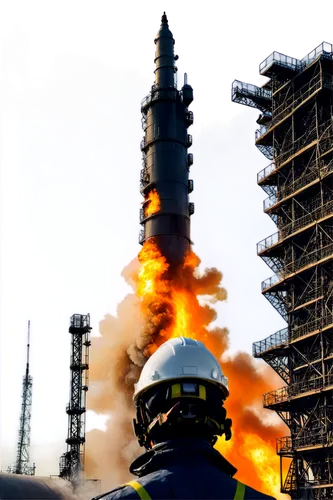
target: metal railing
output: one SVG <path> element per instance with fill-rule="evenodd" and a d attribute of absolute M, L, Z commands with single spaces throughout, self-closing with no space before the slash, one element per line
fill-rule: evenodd
<path fill-rule="evenodd" d="M 145 149 L 146 145 L 146 139 L 145 137 L 141 140 L 140 145 L 140 149 L 143 150 Z"/>
<path fill-rule="evenodd" d="M 263 406 L 265 407 L 277 404 L 286 402 L 295 397 L 305 393 L 326 389 L 332 386 L 333 388 L 333 373 L 328 375 L 314 378 L 295 383 L 289 386 L 285 386 L 279 389 L 270 392 L 263 395 Z"/>
<path fill-rule="evenodd" d="M 327 257 L 333 253 L 333 242 L 323 247 L 319 247 L 315 248 L 311 251 L 306 253 L 297 259 L 287 264 L 281 272 L 285 276 L 291 273 L 296 272 L 302 268 L 315 262 L 323 259 Z"/>
<path fill-rule="evenodd" d="M 282 280 L 282 278 L 276 274 L 274 274 L 274 275 L 268 278 L 261 283 L 261 290 L 262 292 L 267 289 L 274 285 Z"/>
<path fill-rule="evenodd" d="M 333 170 L 333 160 L 330 160 L 327 165 L 323 164 L 320 168 L 316 168 L 316 162 L 313 162 L 312 167 L 314 167 L 304 175 L 297 178 L 292 182 L 277 188 L 277 191 L 264 200 L 263 204 L 264 208 L 264 211 L 271 207 L 289 195 L 293 194 L 297 190 L 326 175 Z"/>
<path fill-rule="evenodd" d="M 288 341 L 288 328 L 284 328 L 276 332 L 270 336 L 263 340 L 253 343 L 253 356 L 256 357 L 261 354 L 275 347 L 287 345 Z"/>
<path fill-rule="evenodd" d="M 312 142 L 312 141 L 317 139 L 317 130 L 315 124 L 310 130 L 306 128 L 306 132 L 300 137 L 293 142 L 290 135 L 288 142 L 285 137 L 285 141 L 288 145 L 283 147 L 283 151 L 275 157 L 275 163 L 278 165 L 284 162 L 287 158 L 301 149 Z M 260 134 L 260 129 L 255 132 L 256 142 L 257 144 L 258 139 L 264 134 Z M 286 148 L 289 146 L 289 149 Z"/>
<path fill-rule="evenodd" d="M 141 169 L 140 174 L 140 189 L 144 189 L 150 182 L 150 177 L 149 172 L 147 168 L 143 168 L 145 169 Z"/>
<path fill-rule="evenodd" d="M 315 141 L 319 141 L 320 150 L 321 154 L 328 149 L 332 148 L 333 130 L 333 124 L 332 119 L 327 120 L 327 121 L 320 125 L 319 130 L 317 136 L 317 129 L 315 123 L 310 130 L 306 128 L 306 133 L 294 141 L 290 141 L 289 145 L 289 149 L 285 149 L 275 158 L 275 162 L 277 166 L 281 166 L 281 164 L 287 161 L 291 156 L 296 155 L 299 151 Z"/>
<path fill-rule="evenodd" d="M 278 199 L 280 200 L 316 180 L 323 177 L 333 170 L 333 160 L 331 160 L 326 164 L 324 160 L 321 160 L 317 166 L 317 161 L 314 161 L 305 172 L 304 174 L 296 178 L 293 182 L 284 184 L 278 188 Z"/>
<path fill-rule="evenodd" d="M 324 55 L 331 59 L 333 58 L 333 45 L 329 43 L 325 42 L 323 42 L 319 45 L 312 51 L 308 54 L 300 61 L 304 66 L 308 66 L 309 65 L 318 57 L 322 55 Z"/>
<path fill-rule="evenodd" d="M 269 248 L 280 241 L 279 231 L 269 236 L 257 243 L 257 253 L 258 255 L 263 251 Z"/>
<path fill-rule="evenodd" d="M 300 325 L 292 325 L 290 332 L 290 341 L 293 341 L 299 338 L 316 331 L 324 329 L 328 326 L 333 324 L 333 312 L 332 314 L 328 314 L 323 317 L 319 317 L 313 320 L 307 322 Z"/>
<path fill-rule="evenodd" d="M 308 435 L 305 435 L 292 438 L 291 436 L 287 436 L 277 439 L 276 448 L 277 454 L 289 453 L 295 450 L 302 448 L 314 446 L 325 446 L 333 444 L 333 435 L 323 431 L 322 432 L 312 433 Z"/>
<path fill-rule="evenodd" d="M 272 122 L 269 122 L 271 123 L 261 125 L 260 128 L 255 131 L 255 141 L 257 142 L 258 139 L 268 132 L 268 131 L 271 127 Z"/>
<path fill-rule="evenodd" d="M 281 226 L 279 231 L 269 236 L 257 243 L 257 253 L 258 255 L 265 250 L 271 247 L 275 244 L 282 240 L 286 237 L 313 222 L 317 222 L 321 219 L 333 213 L 333 200 L 331 200 L 324 205 L 319 206 L 311 211 L 311 212 L 304 215 L 283 226 Z"/>
<path fill-rule="evenodd" d="M 301 61 L 295 58 L 282 54 L 278 52 L 274 51 L 273 53 L 268 56 L 265 60 L 260 63 L 259 67 L 259 71 L 261 75 L 274 64 L 274 63 L 296 71 L 302 68 Z"/>
<path fill-rule="evenodd" d="M 141 104 L 141 111 L 151 102 L 152 98 L 152 96 L 150 92 L 149 94 L 142 99 Z"/>
<path fill-rule="evenodd" d="M 263 395 L 263 405 L 264 407 L 269 406 L 272 404 L 277 404 L 283 402 L 288 401 L 289 397 L 288 386 L 286 386 L 279 389 L 270 392 Z"/>
<path fill-rule="evenodd" d="M 275 159 L 277 165 L 280 165 L 284 163 L 292 156 L 297 154 L 301 150 L 313 142 L 318 140 L 317 130 L 315 124 L 315 120 L 313 120 L 312 124 L 304 129 L 305 133 L 293 142 L 291 135 L 290 134 L 288 142 L 285 138 L 285 144 L 280 150 L 278 154 Z"/>
<path fill-rule="evenodd" d="M 263 88 L 237 80 L 234 80 L 232 84 L 232 96 L 236 96 L 238 94 L 247 96 L 258 97 L 271 100 L 272 94 L 271 90 Z"/>
<path fill-rule="evenodd" d="M 280 270 L 278 275 L 276 274 L 267 279 L 262 282 L 261 286 L 261 290 L 263 291 L 281 281 L 287 276 L 298 271 L 304 267 L 308 265 L 312 264 L 317 261 L 321 260 L 333 254 L 333 243 L 331 243 L 323 247 L 316 248 L 310 252 L 308 252 L 299 258 L 287 264 L 284 268 Z"/>
<path fill-rule="evenodd" d="M 187 156 L 187 166 L 188 168 L 193 165 L 193 153 L 189 153 Z"/>
<path fill-rule="evenodd" d="M 232 84 L 232 93 L 231 100 L 234 102 L 240 103 L 260 110 L 271 115 L 270 111 L 272 106 L 272 94 L 271 90 L 266 89 L 258 87 L 254 85 L 235 80 Z"/>
<path fill-rule="evenodd" d="M 187 133 L 187 142 L 186 144 L 188 148 L 191 148 L 193 146 L 194 142 L 193 135 L 189 133 L 188 135 Z"/>
<path fill-rule="evenodd" d="M 194 179 L 189 179 L 188 182 L 188 192 L 189 194 L 193 193 L 194 189 Z"/>
<path fill-rule="evenodd" d="M 294 304 L 290 301 L 290 297 L 287 292 L 286 288 L 272 291 L 274 292 L 272 293 L 269 292 L 265 294 L 266 298 L 279 313 L 285 321 L 288 321 L 288 312 L 292 309 L 296 309 L 310 301 L 322 298 L 323 294 L 322 286 L 319 285 L 311 287 L 310 284 L 307 289 L 301 294 L 298 297 Z M 300 331 L 301 325 L 291 324 L 292 337 L 293 341 L 296 337 L 309 333 L 305 328 Z M 320 324 L 320 322 L 317 323 L 320 325 L 324 325 L 325 317 Z M 296 336 L 296 331 L 300 333 Z M 314 331 L 310 329 L 309 331 Z"/>
<path fill-rule="evenodd" d="M 157 84 L 152 86 L 152 90 L 141 102 L 141 111 L 144 115 L 146 113 L 148 105 L 152 102 L 156 100 L 158 100 L 162 98 L 170 98 L 170 94 L 167 92 L 171 89 L 173 89 L 176 87 L 170 86 L 170 88 L 165 88 L 159 87 Z M 173 94 L 173 99 L 175 99 L 177 94 Z"/>
<path fill-rule="evenodd" d="M 141 168 L 140 171 L 140 181 L 145 182 L 143 181 L 148 180 L 149 183 L 149 173 L 147 168 Z"/>
<path fill-rule="evenodd" d="M 272 125 L 276 124 L 283 118 L 293 111 L 312 95 L 322 87 L 322 74 L 318 73 L 314 78 L 295 93 L 294 93 L 288 98 L 279 105 L 273 112 Z"/>
<path fill-rule="evenodd" d="M 265 211 L 271 207 L 278 202 L 278 200 L 277 193 L 275 193 L 271 195 L 263 201 L 263 210 Z"/>
<path fill-rule="evenodd" d="M 86 407 L 84 406 L 79 406 L 81 405 L 77 403 L 76 405 L 71 403 L 66 405 L 66 413 L 70 412 L 74 413 L 81 414 L 86 412 Z"/>
<path fill-rule="evenodd" d="M 324 328 L 333 323 L 333 313 L 332 315 L 328 315 L 323 318 L 319 318 L 298 326 L 289 328 L 291 332 L 289 336 L 288 327 L 273 333 L 264 339 L 253 343 L 252 346 L 252 356 L 255 357 L 271 349 L 274 349 L 280 346 L 287 345 L 291 341 L 322 328 Z M 316 294 L 318 295 L 319 290 L 323 288 L 319 286 L 311 291 L 309 295 Z"/>
<path fill-rule="evenodd" d="M 275 162 L 271 162 L 271 163 L 257 174 L 257 183 L 264 179 L 273 172 L 277 168 L 275 164 Z"/>
<path fill-rule="evenodd" d="M 139 243 L 142 244 L 143 244 L 143 243 L 145 239 L 145 232 L 144 230 L 140 230 L 139 235 Z"/>
<path fill-rule="evenodd" d="M 291 436 L 285 436 L 287 437 L 277 438 L 276 443 L 276 453 L 279 454 L 286 453 L 290 453 L 293 449 Z"/>
<path fill-rule="evenodd" d="M 194 116 L 192 111 L 187 111 L 185 115 L 185 120 L 188 125 L 192 125 L 194 122 Z"/>

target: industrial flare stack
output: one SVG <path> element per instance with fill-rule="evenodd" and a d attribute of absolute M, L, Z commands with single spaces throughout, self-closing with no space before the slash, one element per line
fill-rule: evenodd
<path fill-rule="evenodd" d="M 190 217 L 194 212 L 194 204 L 189 202 L 189 194 L 193 189 L 193 181 L 189 180 L 189 169 L 193 162 L 193 155 L 188 154 L 188 149 L 192 144 L 192 136 L 188 134 L 188 128 L 193 122 L 193 113 L 187 109 L 193 99 L 193 91 L 191 86 L 187 84 L 187 77 L 185 73 L 184 84 L 181 90 L 177 90 L 177 85 L 175 77 L 177 70 L 175 62 L 179 57 L 174 55 L 174 38 L 168 26 L 167 18 L 164 12 L 160 29 L 155 40 L 156 47 L 155 60 L 155 81 L 148 96 L 143 99 L 141 106 L 143 128 L 145 132 L 141 145 L 143 160 L 143 166 L 140 177 L 141 192 L 145 199 L 140 214 L 140 222 L 143 227 L 141 231 L 139 240 L 141 244 L 153 237 L 162 253 L 170 263 L 180 264 L 191 244 L 190 235 Z"/>

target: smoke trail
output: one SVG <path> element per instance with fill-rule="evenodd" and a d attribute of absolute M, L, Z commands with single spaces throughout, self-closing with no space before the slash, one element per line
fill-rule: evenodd
<path fill-rule="evenodd" d="M 130 461 L 138 452 L 139 448 L 133 434 L 131 423 L 134 413 L 132 405 L 133 385 L 137 380 L 146 358 L 137 347 L 137 339 L 140 339 L 143 326 L 143 319 L 140 309 L 140 300 L 136 294 L 128 294 L 118 306 L 116 316 L 108 315 L 100 322 L 100 332 L 101 336 L 93 339 L 90 354 L 90 375 L 89 408 L 98 413 L 106 414 L 110 416 L 105 432 L 95 430 L 87 434 L 87 450 L 85 467 L 88 477 L 102 478 L 103 490 L 108 489 L 124 481 L 128 476 L 128 465 Z M 123 270 L 122 275 L 135 290 L 139 267 L 139 262 L 135 259 Z"/>

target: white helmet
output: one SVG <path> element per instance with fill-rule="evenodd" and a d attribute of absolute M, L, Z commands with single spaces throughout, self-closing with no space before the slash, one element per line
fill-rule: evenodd
<path fill-rule="evenodd" d="M 178 380 L 182 378 L 190 379 L 194 378 L 210 382 L 220 387 L 223 391 L 226 398 L 229 394 L 228 385 L 228 379 L 224 376 L 217 360 L 210 351 L 206 348 L 202 342 L 189 338 L 179 337 L 170 339 L 160 346 L 156 352 L 149 358 L 143 368 L 138 382 L 135 386 L 133 399 L 136 402 L 140 395 L 150 388 L 165 381 Z"/>

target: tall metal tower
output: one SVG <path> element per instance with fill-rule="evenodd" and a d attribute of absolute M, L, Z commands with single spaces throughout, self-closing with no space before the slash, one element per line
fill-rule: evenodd
<path fill-rule="evenodd" d="M 32 405 L 32 378 L 29 372 L 30 337 L 30 321 L 28 321 L 27 357 L 26 370 L 23 380 L 22 403 L 21 409 L 19 433 L 17 449 L 17 455 L 16 462 L 13 466 L 9 467 L 8 472 L 16 474 L 29 475 L 35 475 L 35 463 L 31 467 L 29 464 L 30 434 L 31 407 Z"/>
<path fill-rule="evenodd" d="M 79 485 L 82 479 L 82 475 L 84 468 L 85 440 L 86 394 L 88 390 L 89 349 L 90 344 L 89 335 L 91 330 L 90 323 L 90 314 L 85 315 L 75 314 L 71 317 L 69 332 L 72 336 L 71 343 L 70 369 L 71 373 L 70 392 L 70 402 L 66 409 L 68 416 L 68 436 L 66 440 L 67 446 L 67 452 L 60 457 L 60 477 L 70 480 L 75 487 Z"/>
<path fill-rule="evenodd" d="M 324 42 L 301 60 L 275 52 L 260 64 L 260 74 L 269 78 L 262 88 L 237 81 L 233 83 L 232 100 L 256 108 L 262 112 L 256 122 L 261 126 L 256 132 L 256 146 L 272 162 L 259 173 L 257 180 L 268 196 L 264 203 L 264 210 L 276 224 L 278 231 L 257 244 L 258 254 L 275 274 L 262 283 L 262 293 L 287 322 L 287 327 L 254 344 L 253 356 L 264 359 L 280 376 L 287 385 L 263 396 L 263 407 L 275 410 L 290 429 L 290 435 L 277 439 L 277 450 L 282 462 L 286 458 L 291 462 L 285 479 L 281 476 L 281 491 L 290 495 L 292 499 L 333 500 L 333 226 L 333 45 Z"/>
<path fill-rule="evenodd" d="M 155 81 L 149 93 L 141 102 L 142 122 L 145 135 L 141 142 L 142 160 L 143 167 L 141 171 L 140 182 L 141 193 L 145 200 L 140 211 L 140 222 L 143 228 L 140 232 L 139 240 L 141 244 L 152 238 L 156 241 L 162 253 L 170 264 L 176 266 L 183 263 L 184 256 L 190 247 L 190 217 L 194 212 L 194 203 L 189 203 L 189 195 L 193 190 L 193 180 L 188 179 L 190 167 L 193 163 L 193 154 L 187 153 L 192 144 L 192 136 L 188 133 L 188 129 L 193 123 L 193 112 L 187 109 L 193 100 L 193 89 L 187 82 L 187 77 L 185 73 L 183 88 L 178 90 L 175 76 L 177 72 L 175 61 L 179 58 L 174 53 L 174 39 L 169 27 L 165 12 L 162 17 L 160 28 L 155 39 L 156 48 L 155 57 Z M 160 205 L 153 213 L 148 210 L 150 196 L 154 191 L 158 193 Z"/>

